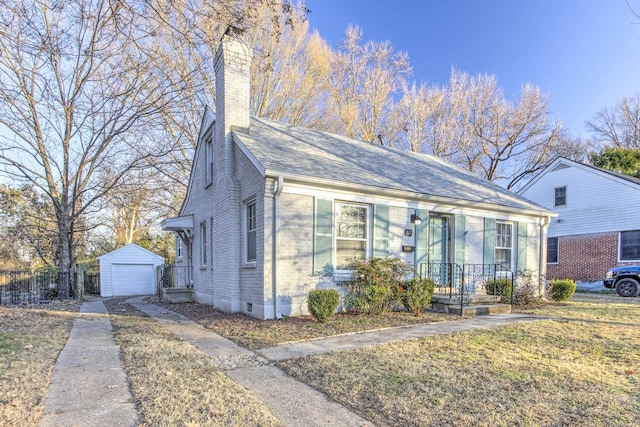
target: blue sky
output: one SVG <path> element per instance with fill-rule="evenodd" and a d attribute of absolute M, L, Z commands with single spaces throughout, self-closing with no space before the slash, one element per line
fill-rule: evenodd
<path fill-rule="evenodd" d="M 516 100 L 522 86 L 528 82 L 551 94 L 552 111 L 575 136 L 588 136 L 583 123 L 603 108 L 612 106 L 624 97 L 640 92 L 640 23 L 624 0 L 399 0 L 393 2 L 369 0 L 306 0 L 305 4 L 311 11 L 308 17 L 311 29 L 316 29 L 330 45 L 335 46 L 342 40 L 348 23 L 362 27 L 365 40 L 389 40 L 396 51 L 406 51 L 409 55 L 415 81 L 446 85 L 452 67 L 474 74 L 487 72 L 496 76 L 508 99 Z M 630 5 L 640 14 L 640 0 L 628 0 Z"/>

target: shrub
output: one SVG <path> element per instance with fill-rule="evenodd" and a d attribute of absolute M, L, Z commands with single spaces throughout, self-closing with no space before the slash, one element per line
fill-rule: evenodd
<path fill-rule="evenodd" d="M 486 281 L 485 288 L 487 295 L 494 295 L 503 297 L 501 302 L 510 303 L 512 298 L 512 279 L 508 278 L 500 278 L 496 279 L 493 279 Z"/>
<path fill-rule="evenodd" d="M 569 299 L 573 295 L 576 290 L 577 286 L 575 280 L 565 279 L 563 280 L 551 280 L 550 285 L 549 294 L 551 298 L 555 301 L 565 301 Z"/>
<path fill-rule="evenodd" d="M 399 290 L 399 294 L 400 300 L 406 309 L 411 312 L 416 316 L 418 316 L 430 305 L 434 290 L 434 283 L 429 279 L 422 279 L 417 277 L 409 280 L 402 281 Z"/>
<path fill-rule="evenodd" d="M 346 284 L 345 304 L 348 310 L 359 313 L 378 314 L 389 312 L 398 300 L 398 290 L 401 280 L 413 272 L 413 267 L 394 257 L 379 258 L 373 257 L 364 261 L 354 261 L 351 266 L 353 273 L 352 280 Z"/>
<path fill-rule="evenodd" d="M 323 323 L 327 321 L 335 311 L 339 304 L 340 297 L 339 292 L 335 289 L 314 289 L 309 292 L 307 304 L 309 313 L 318 321 Z"/>
<path fill-rule="evenodd" d="M 542 277 L 536 275 L 530 270 L 524 270 L 519 272 L 517 279 L 517 285 L 514 290 L 513 303 L 519 305 L 528 305 L 536 302 L 541 299 L 541 291 L 544 280 Z"/>

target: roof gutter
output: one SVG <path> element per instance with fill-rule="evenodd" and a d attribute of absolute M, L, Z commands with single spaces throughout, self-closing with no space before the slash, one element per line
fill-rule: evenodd
<path fill-rule="evenodd" d="M 367 185 L 359 185 L 335 181 L 328 179 L 305 177 L 276 173 L 270 173 L 268 170 L 264 176 L 275 178 L 283 178 L 292 183 L 321 186 L 324 188 L 354 191 L 360 193 L 428 202 L 433 203 L 437 203 L 448 206 L 472 208 L 476 210 L 484 209 L 502 213 L 520 214 L 534 216 L 557 217 L 557 213 L 543 208 L 537 209 L 533 208 L 519 208 L 489 203 L 431 195 L 409 191 L 397 190 Z"/>
<path fill-rule="evenodd" d="M 543 287 L 542 280 L 546 275 L 546 259 L 545 255 L 547 246 L 547 238 L 546 238 L 548 226 L 551 220 L 551 216 L 548 216 L 540 221 L 540 227 L 539 234 L 540 238 L 539 243 L 539 265 L 538 269 L 539 275 L 539 285 L 538 296 L 543 296 Z M 544 286 L 546 287 L 546 282 Z"/>

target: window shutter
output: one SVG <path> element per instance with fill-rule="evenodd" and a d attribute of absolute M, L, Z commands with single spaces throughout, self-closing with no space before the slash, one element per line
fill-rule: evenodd
<path fill-rule="evenodd" d="M 522 271 L 526 270 L 526 259 L 527 247 L 528 227 L 526 223 L 519 222 L 517 225 L 518 234 L 517 241 L 517 262 L 516 268 L 518 271 Z"/>
<path fill-rule="evenodd" d="M 388 240 L 389 226 L 389 207 L 382 205 L 375 205 L 374 210 L 373 248 L 373 256 L 378 257 L 386 257 L 389 253 L 389 244 Z"/>
<path fill-rule="evenodd" d="M 455 241 L 454 243 L 455 247 L 454 262 L 458 264 L 464 264 L 465 260 L 465 215 L 455 215 Z"/>
<path fill-rule="evenodd" d="M 429 262 L 428 241 L 428 235 L 429 215 L 428 211 L 415 211 L 422 221 L 420 225 L 416 225 L 415 232 L 415 267 L 417 271 L 420 271 L 420 264 Z"/>
<path fill-rule="evenodd" d="M 495 264 L 495 255 L 496 233 L 496 220 L 492 218 L 485 218 L 484 225 L 484 247 L 483 264 Z"/>
<path fill-rule="evenodd" d="M 318 275 L 325 276 L 333 274 L 333 268 L 332 264 L 333 256 L 333 204 L 332 200 L 316 199 L 315 207 L 314 230 L 313 274 Z"/>

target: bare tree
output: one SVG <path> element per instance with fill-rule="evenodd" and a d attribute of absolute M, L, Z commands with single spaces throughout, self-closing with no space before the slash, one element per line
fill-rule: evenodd
<path fill-rule="evenodd" d="M 61 299 L 69 296 L 70 269 L 74 258 L 78 233 L 82 233 L 87 225 L 84 219 L 98 200 L 118 184 L 127 171 L 138 166 L 149 153 L 147 131 L 153 128 L 152 116 L 165 107 L 168 93 L 177 89 L 157 84 L 159 77 L 152 72 L 154 57 L 142 49 L 152 36 L 141 26 L 135 4 L 109 0 L 76 0 L 60 3 L 31 0 L 16 1 L 2 0 L 0 4 L 0 100 L 0 160 L 5 177 L 28 183 L 48 197 L 55 214 L 56 226 L 56 263 L 59 270 Z M 99 171 L 106 167 L 113 171 L 113 180 L 99 180 Z"/>
<path fill-rule="evenodd" d="M 328 108 L 336 108 L 340 123 L 335 123 L 332 131 L 343 134 L 351 138 L 375 142 L 378 136 L 384 133 L 384 119 L 389 117 L 392 103 L 392 95 L 401 88 L 402 82 L 411 72 L 407 53 L 394 53 L 391 43 L 387 41 L 377 43 L 370 41 L 362 44 L 363 34 L 359 27 L 349 26 L 346 31 L 346 37 L 338 50 L 332 53 L 328 78 L 326 83 L 330 96 Z"/>
<path fill-rule="evenodd" d="M 12 187 L 0 184 L 0 268 L 7 269 L 22 269 L 52 266 L 53 243 L 56 233 L 56 223 L 51 205 L 46 198 L 29 186 Z"/>
<path fill-rule="evenodd" d="M 597 113 L 593 120 L 585 122 L 587 129 L 591 132 L 596 143 L 601 146 L 605 146 L 610 145 L 618 147 L 640 149 L 640 93 L 636 93 L 635 95 L 623 98 L 617 105 L 611 108 L 606 108 Z"/>
<path fill-rule="evenodd" d="M 110 230 L 115 238 L 115 247 L 119 247 L 129 243 L 139 242 L 142 237 L 150 233 L 153 226 L 158 220 L 167 214 L 166 207 L 162 201 L 170 196 L 171 191 L 160 187 L 156 174 L 149 170 L 128 174 L 117 187 L 113 189 L 104 197 L 105 201 L 103 208 L 96 216 L 103 219 L 102 224 Z M 107 179 L 114 179 L 106 174 Z"/>
<path fill-rule="evenodd" d="M 407 148 L 412 151 L 430 154 L 452 161 L 457 152 L 469 139 L 467 121 L 465 114 L 466 106 L 464 97 L 458 95 L 459 90 L 457 81 L 453 76 L 449 87 L 429 86 L 423 83 L 419 86 L 403 84 L 403 95 L 399 102 L 393 108 L 391 124 L 396 126 L 394 132 L 396 145 Z"/>
<path fill-rule="evenodd" d="M 254 115 L 292 124 L 313 126 L 321 115 L 319 106 L 323 104 L 324 93 L 322 86 L 328 73 L 328 69 L 330 50 L 317 33 L 309 34 L 307 18 L 291 12 L 288 25 L 283 28 L 272 28 L 271 11 L 266 10 L 257 31 L 253 34 L 254 60 L 252 64 L 252 110 Z"/>
<path fill-rule="evenodd" d="M 424 86 L 405 88 L 404 96 L 396 106 L 395 118 L 401 127 L 397 134 L 401 142 L 406 142 L 412 150 L 432 154 L 446 159 L 489 180 L 503 182 L 509 189 L 520 184 L 524 179 L 542 168 L 559 155 L 567 155 L 579 152 L 578 144 L 563 132 L 560 123 L 550 115 L 550 98 L 531 85 L 524 85 L 516 104 L 506 100 L 495 76 L 483 74 L 475 76 L 453 69 L 448 87 L 441 88 Z"/>

